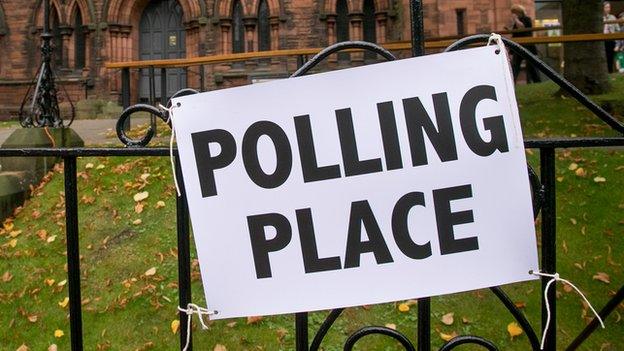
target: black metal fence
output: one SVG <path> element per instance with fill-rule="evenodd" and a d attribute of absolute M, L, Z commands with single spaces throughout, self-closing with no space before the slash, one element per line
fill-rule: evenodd
<path fill-rule="evenodd" d="M 147 105 L 136 105 L 123 112 L 118 123 L 118 135 L 128 148 L 56 148 L 0 149 L 0 157 L 32 157 L 51 156 L 63 158 L 64 166 L 68 273 L 71 350 L 76 351 L 83 349 L 78 221 L 77 158 L 93 156 L 169 156 L 169 148 L 149 148 L 145 147 L 153 135 L 153 129 L 139 141 L 127 137 L 123 129 L 127 119 L 133 112 L 146 111 L 167 122 L 167 111 Z M 540 176 L 529 170 L 534 200 L 535 216 L 541 209 L 541 268 L 544 273 L 556 273 L 556 198 L 555 153 L 557 149 L 572 148 L 624 147 L 624 125 L 614 118 L 545 64 L 521 46 L 505 38 L 505 43 L 512 52 L 522 56 L 608 125 L 622 136 L 605 138 L 545 139 L 525 141 L 525 148 L 540 150 Z M 174 150 L 176 175 L 182 190 L 181 196 L 177 198 L 177 236 L 178 256 L 179 306 L 187 306 L 191 301 L 191 279 L 189 218 L 181 171 L 177 158 L 177 151 Z M 417 300 L 417 340 L 416 345 L 405 335 L 391 328 L 370 326 L 364 327 L 347 337 L 343 348 L 350 351 L 361 338 L 371 334 L 380 334 L 395 339 L 407 350 L 427 351 L 431 349 L 431 324 L 430 297 Z M 296 351 L 318 351 L 324 338 L 344 309 L 333 309 L 318 330 L 314 331 L 311 343 L 308 321 L 308 313 L 297 313 L 295 317 Z M 360 42 L 348 42 L 334 45 L 321 52 L 297 71 L 293 76 L 303 75 L 324 58 L 340 50 L 356 48 L 373 51 L 389 60 L 395 59 L 389 52 L 373 44 Z M 500 287 L 491 287 L 492 291 L 515 319 L 527 335 L 531 350 L 540 350 L 539 339 L 534 329 L 522 313 Z M 422 15 L 421 2 L 415 0 L 411 2 L 412 24 L 412 43 L 414 57 L 424 53 L 422 30 Z M 494 343 L 482 337 L 469 335 L 459 335 L 445 343 L 439 350 L 450 350 L 462 344 L 473 344 L 481 346 L 488 350 L 498 350 Z M 555 290 L 551 289 L 545 297 L 550 306 L 552 321 L 549 326 L 545 350 L 555 350 L 557 342 L 556 301 Z M 598 326 L 598 321 L 595 317 L 565 350 L 574 350 L 586 340 Z M 624 299 L 624 286 L 623 285 L 599 313 L 604 320 Z M 487 41 L 488 35 L 477 35 L 460 40 L 449 47 L 447 51 L 460 49 L 469 45 Z M 182 349 L 186 341 L 188 314 L 180 311 L 180 340 Z M 546 318 L 546 304 L 542 302 L 542 326 Z M 542 277 L 542 288 L 550 279 Z M 195 93 L 191 90 L 184 90 L 183 94 Z M 125 77 L 123 83 L 129 85 Z"/>

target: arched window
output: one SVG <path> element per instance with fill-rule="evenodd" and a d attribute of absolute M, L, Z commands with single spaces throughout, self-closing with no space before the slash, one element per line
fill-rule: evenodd
<path fill-rule="evenodd" d="M 80 11 L 77 7 L 76 10 L 74 25 L 74 64 L 76 69 L 81 69 L 85 67 L 85 35 L 83 25 L 82 16 Z"/>
<path fill-rule="evenodd" d="M 337 42 L 348 41 L 349 39 L 349 26 L 348 9 L 346 0 L 338 0 L 336 4 L 336 36 Z M 350 57 L 349 53 L 341 52 L 337 54 L 340 61 L 348 61 Z"/>
<path fill-rule="evenodd" d="M 268 5 L 266 0 L 260 0 L 258 10 L 258 30 L 257 28 L 258 36 L 258 51 L 265 51 L 270 50 L 271 46 L 270 29 L 269 17 L 270 13 Z"/>
<path fill-rule="evenodd" d="M 241 53 L 245 52 L 245 41 L 244 37 L 245 33 L 243 21 L 243 8 L 240 0 L 236 0 L 233 5 L 232 18 L 232 53 Z"/>
<path fill-rule="evenodd" d="M 377 42 L 376 33 L 375 7 L 374 0 L 364 0 L 363 7 L 363 37 L 364 41 L 375 43 Z M 377 55 L 374 53 L 369 51 L 365 51 L 365 59 L 374 59 Z"/>
<path fill-rule="evenodd" d="M 53 36 L 51 44 L 53 45 L 53 50 L 52 63 L 58 67 L 61 67 L 63 63 L 63 44 L 62 37 L 60 32 L 59 23 L 59 19 L 58 14 L 55 8 L 51 7 L 50 21 L 50 25 L 51 33 Z"/>

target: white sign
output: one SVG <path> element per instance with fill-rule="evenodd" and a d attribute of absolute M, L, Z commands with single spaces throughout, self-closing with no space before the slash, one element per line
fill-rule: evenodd
<path fill-rule="evenodd" d="M 378 303 L 457 292 L 534 279 L 527 271 L 538 268 L 530 190 L 521 129 L 506 52 L 495 53 L 496 45 L 462 51 L 403 60 L 186 96 L 175 100 L 174 120 L 183 173 L 208 309 L 219 311 L 215 318 L 288 313 Z"/>

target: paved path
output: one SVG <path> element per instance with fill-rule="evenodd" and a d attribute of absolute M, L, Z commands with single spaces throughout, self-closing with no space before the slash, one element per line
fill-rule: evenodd
<path fill-rule="evenodd" d="M 94 145 L 123 146 L 116 136 L 115 128 L 117 121 L 116 119 L 99 119 L 95 120 L 75 120 L 70 127 L 75 130 L 85 142 L 85 145 Z M 21 127 L 17 125 L 9 127 L 0 128 L 0 144 L 2 144 L 10 135 L 14 130 Z M 132 117 L 132 125 L 143 124 L 148 123 L 149 118 L 137 117 Z"/>

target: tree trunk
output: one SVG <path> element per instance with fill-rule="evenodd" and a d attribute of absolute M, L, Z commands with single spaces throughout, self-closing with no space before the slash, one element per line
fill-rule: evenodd
<path fill-rule="evenodd" d="M 603 41 L 596 42 L 564 43 L 564 77 L 586 94 L 599 94 L 607 92 L 611 89 L 609 81 L 606 61 L 605 46 Z M 563 0 L 563 26 L 564 34 L 603 33 L 603 9 L 602 0 Z"/>

